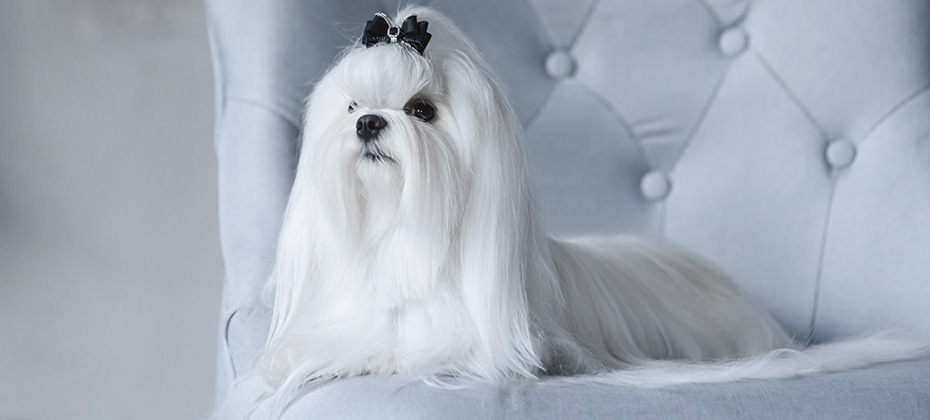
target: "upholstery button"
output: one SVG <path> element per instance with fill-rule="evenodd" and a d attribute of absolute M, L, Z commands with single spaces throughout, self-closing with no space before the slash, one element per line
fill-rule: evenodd
<path fill-rule="evenodd" d="M 743 51 L 748 44 L 748 36 L 742 28 L 738 27 L 732 27 L 722 32 L 718 40 L 718 47 L 723 54 L 727 56 L 733 56 Z"/>
<path fill-rule="evenodd" d="M 651 201 L 657 201 L 666 197 L 671 189 L 671 183 L 666 174 L 658 170 L 653 170 L 644 175 L 640 183 L 640 188 L 644 197 Z"/>
<path fill-rule="evenodd" d="M 545 66 L 546 72 L 552 77 L 558 79 L 568 77 L 573 74 L 575 67 L 574 61 L 571 55 L 567 52 L 563 50 L 555 50 L 546 57 Z"/>
<path fill-rule="evenodd" d="M 856 155 L 856 149 L 853 143 L 845 139 L 835 139 L 837 140 L 830 141 L 826 149 L 826 160 L 831 167 L 839 169 L 850 165 L 853 161 Z"/>

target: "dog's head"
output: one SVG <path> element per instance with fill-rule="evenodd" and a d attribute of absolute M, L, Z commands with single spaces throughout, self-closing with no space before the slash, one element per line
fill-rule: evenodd
<path fill-rule="evenodd" d="M 438 34 L 429 48 L 422 53 L 404 42 L 358 43 L 347 51 L 319 82 L 310 98 L 301 147 L 301 166 L 314 169 L 313 178 L 326 185 L 325 198 L 341 208 L 331 209 L 336 213 L 348 215 L 353 226 L 341 226 L 340 230 L 359 228 L 368 240 L 374 240 L 389 227 L 404 222 L 398 218 L 416 217 L 417 224 L 433 231 L 448 231 L 460 223 L 465 209 L 485 189 L 499 192 L 523 182 L 525 169 L 523 145 L 518 122 L 496 79 L 472 44 L 445 18 L 428 9 L 402 11 L 398 16 L 419 15 L 421 23 L 429 22 Z M 399 28 L 404 20 L 389 21 Z M 497 207 L 505 203 L 487 203 Z"/>

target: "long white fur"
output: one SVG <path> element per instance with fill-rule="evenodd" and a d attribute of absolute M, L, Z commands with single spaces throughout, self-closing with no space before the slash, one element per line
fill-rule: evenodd
<path fill-rule="evenodd" d="M 411 13 L 428 22 L 435 36 L 424 57 L 401 45 L 352 46 L 319 82 L 308 102 L 296 179 L 284 219 L 275 268 L 267 287 L 274 300 L 273 323 L 266 348 L 247 380 L 264 383 L 250 396 L 233 394 L 227 414 L 247 417 L 257 403 L 271 404 L 270 413 L 282 413 L 289 402 L 315 384 L 332 378 L 369 374 L 402 374 L 439 382 L 448 377 L 492 383 L 535 379 L 543 375 L 582 375 L 560 381 L 600 381 L 646 387 L 759 378 L 776 378 L 853 368 L 923 355 L 926 347 L 913 340 L 887 334 L 836 344 L 803 349 L 762 309 L 748 298 L 727 276 L 707 262 L 669 244 L 631 237 L 587 238 L 566 241 L 548 237 L 531 185 L 522 130 L 501 86 L 477 50 L 450 20 L 428 8 L 408 8 L 397 13 L 398 20 Z M 374 161 L 361 157 L 362 145 L 355 132 L 356 119 L 365 114 L 377 114 L 389 122 L 376 144 L 392 160 Z M 429 99 L 436 107 L 436 120 L 426 123 L 404 114 L 403 106 L 414 97 Z"/>

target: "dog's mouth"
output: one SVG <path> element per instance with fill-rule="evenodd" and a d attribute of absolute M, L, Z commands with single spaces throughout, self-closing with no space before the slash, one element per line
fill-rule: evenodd
<path fill-rule="evenodd" d="M 391 163 L 396 164 L 395 160 L 383 152 L 380 148 L 375 145 L 371 143 L 366 143 L 363 147 L 360 154 L 362 159 L 372 162 L 379 163 Z"/>

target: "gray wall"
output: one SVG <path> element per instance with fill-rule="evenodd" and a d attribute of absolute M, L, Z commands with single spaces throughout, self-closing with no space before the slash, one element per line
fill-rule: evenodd
<path fill-rule="evenodd" d="M 0 0 L 0 419 L 196 419 L 208 415 L 213 404 L 214 357 L 222 270 L 217 231 L 215 161 L 212 150 L 213 84 L 201 1 L 37 0 Z"/>

